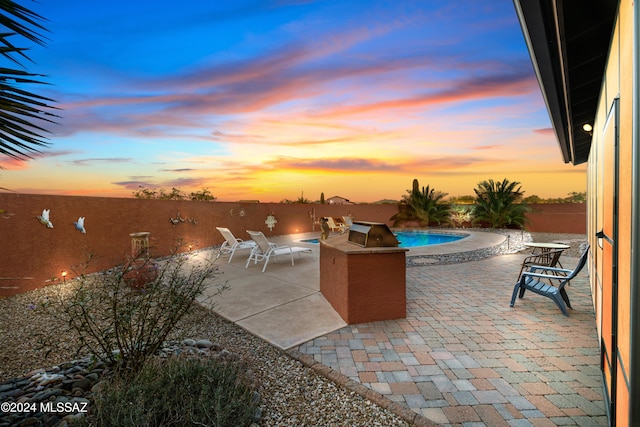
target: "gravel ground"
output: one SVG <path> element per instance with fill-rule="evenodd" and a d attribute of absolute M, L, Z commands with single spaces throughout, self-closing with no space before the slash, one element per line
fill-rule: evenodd
<path fill-rule="evenodd" d="M 193 313 L 182 321 L 177 332 L 170 338 L 177 339 L 187 338 L 208 339 L 230 351 L 244 356 L 249 362 L 258 380 L 262 414 L 260 426 L 406 426 L 410 425 L 401 418 L 349 389 L 342 387 L 276 348 L 208 310 L 197 306 Z M 71 334 L 65 332 L 64 325 L 43 314 L 37 307 L 54 291 L 61 290 L 69 284 L 49 287 L 0 300 L 0 383 L 12 378 L 18 377 L 34 369 L 50 367 L 79 357 L 74 350 L 78 345 L 77 339 Z M 41 343 L 54 337 L 56 346 L 45 348 Z"/>
<path fill-rule="evenodd" d="M 329 379 L 236 325 L 223 319 L 210 311 L 197 306 L 192 314 L 182 321 L 172 339 L 208 339 L 235 353 L 242 355 L 250 362 L 259 382 L 259 391 L 261 398 L 262 419 L 259 426 L 316 426 L 320 425 L 351 426 L 406 426 L 410 425 L 401 418 L 351 390 L 338 385 Z M 60 284 L 0 300 L 0 383 L 12 378 L 18 377 L 34 369 L 48 367 L 83 356 L 75 353 L 79 341 L 74 335 L 66 332 L 65 325 L 44 314 L 38 307 L 52 292 L 63 290 L 70 285 Z M 542 233 L 531 233 L 531 241 L 544 242 L 562 241 L 572 245 L 562 256 L 578 257 L 586 240 L 586 235 Z M 53 339 L 56 345 L 48 346 L 42 344 Z M 522 242 L 530 240 L 526 236 Z"/>

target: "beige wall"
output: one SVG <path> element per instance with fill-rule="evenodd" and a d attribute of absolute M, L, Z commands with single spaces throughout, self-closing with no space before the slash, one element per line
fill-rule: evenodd
<path fill-rule="evenodd" d="M 632 85 L 637 76 L 632 76 L 633 44 L 633 1 L 620 1 L 620 11 L 614 31 L 593 131 L 593 138 L 588 167 L 588 235 L 592 249 L 589 263 L 592 292 L 599 338 L 606 343 L 613 343 L 609 332 L 617 325 L 616 338 L 618 344 L 606 344 L 603 356 L 609 365 L 614 364 L 617 396 L 615 402 L 616 426 L 628 426 L 629 406 L 629 389 L 627 381 L 631 381 L 630 339 L 631 263 L 632 161 L 633 137 Z M 617 190 L 619 195 L 618 200 L 617 241 L 618 255 L 617 260 L 617 302 L 611 302 L 612 287 L 611 262 L 607 254 L 607 243 L 599 242 L 594 233 L 608 227 L 613 209 L 606 202 L 611 199 L 613 179 L 612 162 L 608 161 L 608 154 L 614 151 L 611 142 L 615 138 L 605 137 L 605 125 L 614 101 L 619 96 L 619 126 L 618 130 L 619 162 Z M 614 379 L 605 368 L 604 377 L 610 398 Z"/>

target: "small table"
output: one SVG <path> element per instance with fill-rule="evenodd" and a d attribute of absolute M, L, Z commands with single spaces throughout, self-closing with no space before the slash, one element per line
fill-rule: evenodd
<path fill-rule="evenodd" d="M 549 254 L 553 251 L 560 251 L 571 248 L 570 246 L 565 244 L 557 243 L 535 242 L 531 242 L 527 243 L 524 243 L 525 246 L 533 248 L 532 255 L 540 255 L 544 259 L 544 254 Z M 558 260 L 557 264 L 563 269 L 562 265 Z M 545 260 L 550 263 L 551 258 L 549 255 L 549 259 Z"/>
<path fill-rule="evenodd" d="M 534 242 L 523 243 L 527 246 L 534 248 L 534 251 L 539 248 L 541 253 L 548 252 L 554 250 L 562 249 L 562 250 L 570 248 L 570 246 L 565 244 L 557 243 Z"/>

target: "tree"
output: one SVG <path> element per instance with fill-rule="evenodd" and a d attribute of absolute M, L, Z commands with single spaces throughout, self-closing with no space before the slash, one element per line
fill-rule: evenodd
<path fill-rule="evenodd" d="M 430 186 L 420 188 L 418 180 L 414 178 L 412 186 L 412 190 L 407 190 L 408 195 L 403 195 L 403 199 L 398 208 L 398 213 L 390 218 L 396 226 L 405 221 L 416 221 L 422 226 L 427 226 L 433 223 L 440 224 L 448 221 L 451 205 L 444 200 L 447 194 L 430 188 Z"/>
<path fill-rule="evenodd" d="M 506 178 L 501 182 L 495 182 L 491 179 L 489 180 L 480 182 L 474 191 L 476 194 L 476 200 L 474 210 L 474 223 L 486 223 L 492 228 L 523 228 L 527 220 L 525 214 L 530 210 L 527 205 L 523 201 L 523 194 L 519 182 L 509 182 Z"/>
<path fill-rule="evenodd" d="M 294 204 L 308 204 L 312 203 L 310 200 L 305 198 L 303 192 L 301 192 L 301 196 L 296 199 L 297 200 L 283 199 L 279 202 L 281 203 Z"/>
<path fill-rule="evenodd" d="M 564 200 L 568 203 L 582 203 L 586 202 L 586 196 L 587 198 L 586 192 L 570 192 L 572 193 L 568 193 L 568 197 Z"/>
<path fill-rule="evenodd" d="M 320 204 L 325 204 L 325 199 L 324 192 L 321 192 L 320 199 Z"/>
<path fill-rule="evenodd" d="M 212 201 L 216 200 L 216 197 L 206 188 L 196 192 L 191 192 L 190 195 L 190 199 L 193 201 Z"/>
<path fill-rule="evenodd" d="M 163 188 L 156 190 L 150 189 L 140 185 L 138 190 L 137 190 L 132 193 L 135 198 L 142 199 L 180 200 L 184 200 L 189 199 L 193 201 L 212 201 L 217 198 L 206 188 L 195 192 L 191 192 L 187 197 L 186 193 L 179 189 L 174 187 L 169 193 Z"/>
<path fill-rule="evenodd" d="M 14 64 L 14 67 L 0 67 L 0 154 L 19 159 L 31 158 L 31 154 L 38 152 L 40 148 L 50 144 L 44 135 L 51 132 L 42 126 L 48 123 L 55 123 L 53 119 L 58 116 L 49 111 L 56 108 L 50 105 L 56 101 L 21 88 L 26 84 L 46 84 L 39 79 L 44 75 L 27 72 L 24 68 L 23 61 L 31 61 L 26 52 L 28 48 L 19 46 L 13 43 L 13 37 L 18 36 L 26 39 L 41 46 L 45 45 L 44 38 L 39 32 L 47 30 L 39 23 L 46 19 L 11 0 L 2 0 L 0 4 L 0 23 L 6 28 L 0 34 L 0 52 L 5 59 Z"/>

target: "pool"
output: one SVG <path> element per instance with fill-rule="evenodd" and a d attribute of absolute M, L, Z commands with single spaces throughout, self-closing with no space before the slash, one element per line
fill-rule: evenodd
<path fill-rule="evenodd" d="M 467 234 L 457 233 L 448 233 L 424 231 L 398 231 L 393 233 L 396 236 L 400 243 L 399 247 L 403 247 L 408 248 L 413 247 L 430 246 L 444 243 L 448 243 L 458 241 L 468 236 Z"/>
<path fill-rule="evenodd" d="M 413 247 L 430 246 L 445 243 L 455 242 L 469 236 L 468 234 L 458 233 L 449 233 L 425 231 L 397 231 L 393 233 L 396 236 L 400 243 L 399 247 L 409 248 Z M 320 243 L 318 238 L 314 238 L 312 239 L 301 239 L 300 242 L 316 244 Z"/>

